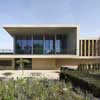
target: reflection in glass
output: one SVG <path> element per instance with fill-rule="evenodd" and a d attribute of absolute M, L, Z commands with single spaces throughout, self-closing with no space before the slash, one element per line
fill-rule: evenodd
<path fill-rule="evenodd" d="M 67 35 L 61 34 L 56 34 L 56 39 L 55 46 L 55 50 L 56 54 L 66 54 L 68 52 L 67 49 Z"/>
<path fill-rule="evenodd" d="M 54 54 L 54 49 L 55 49 L 54 45 L 55 45 L 54 39 L 54 35 L 52 35 L 46 34 L 45 37 L 45 54 Z"/>
<path fill-rule="evenodd" d="M 47 33 L 49 34 L 35 33 L 37 34 L 33 34 L 33 38 L 32 35 L 18 36 L 15 37 L 15 53 L 18 54 L 66 54 L 70 53 L 70 49 L 68 52 L 67 46 L 68 42 L 67 44 L 67 35 L 65 34 L 53 34 Z"/>
<path fill-rule="evenodd" d="M 32 50 L 32 44 L 31 35 L 30 37 L 28 36 L 23 37 L 17 36 L 16 35 L 15 44 L 15 53 L 18 54 L 31 54 Z"/>
<path fill-rule="evenodd" d="M 41 35 L 35 34 L 37 35 L 33 35 L 33 54 L 43 54 L 43 35 L 39 34 Z"/>

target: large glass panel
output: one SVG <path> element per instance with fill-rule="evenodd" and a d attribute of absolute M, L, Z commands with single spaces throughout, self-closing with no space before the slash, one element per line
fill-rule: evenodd
<path fill-rule="evenodd" d="M 43 54 L 43 35 L 41 34 L 34 34 L 33 37 L 33 54 Z"/>
<path fill-rule="evenodd" d="M 60 35 L 56 35 L 56 39 L 55 48 L 56 54 L 60 54 L 61 52 L 61 40 Z"/>
<path fill-rule="evenodd" d="M 27 41 L 23 36 L 22 41 L 22 43 L 21 48 L 23 52 L 23 54 L 27 53 L 26 49 L 27 45 Z"/>
<path fill-rule="evenodd" d="M 67 35 L 66 34 L 62 34 L 61 37 L 61 50 L 62 54 L 70 54 L 71 52 L 72 51 L 68 49 L 67 46 Z M 68 44 L 70 44 L 69 42 Z"/>
<path fill-rule="evenodd" d="M 18 36 L 16 36 L 15 41 L 15 53 L 18 54 L 32 54 L 33 51 L 33 54 L 67 54 L 71 52 L 70 49 L 68 52 L 67 46 L 68 42 L 67 44 L 67 35 L 65 34 L 55 34 L 57 35 L 53 34 L 45 34 L 46 35 L 42 34 L 38 33 L 35 34 L 34 32 L 33 37 L 33 44 L 32 41 L 32 35 Z M 43 40 L 43 35 L 44 35 L 44 39 Z M 55 40 L 56 38 L 56 42 Z"/>
<path fill-rule="evenodd" d="M 15 43 L 15 53 L 18 54 L 31 54 L 32 52 L 32 41 L 31 36 L 16 36 Z"/>
<path fill-rule="evenodd" d="M 24 53 L 29 54 L 33 53 L 32 52 L 32 41 L 30 37 L 28 35 L 25 40 L 22 41 L 23 46 L 22 44 L 22 46 L 24 50 Z"/>
<path fill-rule="evenodd" d="M 56 34 L 56 47 L 55 45 L 56 54 L 65 54 L 69 53 L 68 49 L 67 48 L 67 35 L 61 34 Z"/>
<path fill-rule="evenodd" d="M 22 47 L 21 49 L 22 42 L 20 37 L 16 37 L 15 42 L 15 53 L 17 54 L 21 54 L 22 52 Z"/>
<path fill-rule="evenodd" d="M 54 35 L 46 34 L 45 37 L 45 47 L 44 45 L 45 49 L 45 54 L 54 54 L 55 52 L 54 53 L 55 45 L 54 39 L 55 39 Z"/>

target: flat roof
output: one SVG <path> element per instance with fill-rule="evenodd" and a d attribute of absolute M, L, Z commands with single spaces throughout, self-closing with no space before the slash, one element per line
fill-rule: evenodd
<path fill-rule="evenodd" d="M 16 27 L 24 27 L 22 28 L 31 27 L 79 27 L 81 25 L 77 24 L 40 24 L 28 25 L 24 25 L 20 24 L 22 25 L 3 25 L 3 27 L 10 27 L 8 28 L 13 27 L 13 28 Z"/>
<path fill-rule="evenodd" d="M 63 31 L 67 30 L 65 29 L 69 30 L 67 29 L 72 29 L 76 28 L 80 26 L 79 24 L 40 24 L 38 25 L 4 25 L 3 27 L 9 34 L 13 36 L 15 34 L 20 32 L 20 33 L 24 32 L 22 33 L 28 32 L 29 33 L 34 31 L 35 32 L 42 32 L 49 31 L 47 32 L 51 31 L 55 31 L 55 33 L 58 29 L 58 32 Z"/>

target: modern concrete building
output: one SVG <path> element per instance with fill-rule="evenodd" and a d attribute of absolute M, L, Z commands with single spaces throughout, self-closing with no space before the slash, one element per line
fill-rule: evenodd
<path fill-rule="evenodd" d="M 8 25 L 9 26 L 4 26 L 4 29 L 13 37 L 14 41 L 14 53 L 12 54 L 0 54 L 0 69 L 18 69 L 19 67 L 20 66 L 16 63 L 16 59 L 17 60 L 20 58 L 28 59 L 30 62 L 31 63 L 25 64 L 24 69 L 31 69 L 35 70 L 48 69 L 52 70 L 54 69 L 58 69 L 62 66 L 66 66 L 73 67 L 81 66 L 85 64 L 87 66 L 93 66 L 91 65 L 95 64 L 100 67 L 100 56 L 98 56 L 98 52 L 96 48 L 96 44 L 97 40 L 91 39 L 92 40 L 84 39 L 80 39 L 80 26 L 78 25 L 20 25 L 16 26 Z"/>

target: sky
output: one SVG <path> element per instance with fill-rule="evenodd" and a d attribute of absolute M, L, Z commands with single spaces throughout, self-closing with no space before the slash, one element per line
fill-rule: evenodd
<path fill-rule="evenodd" d="M 99 37 L 100 35 L 100 0 L 0 0 L 0 49 L 13 49 L 13 39 L 3 28 L 4 25 L 8 25 L 8 24 L 12 25 L 27 24 L 25 25 L 34 24 L 80 24 L 80 37 Z"/>

